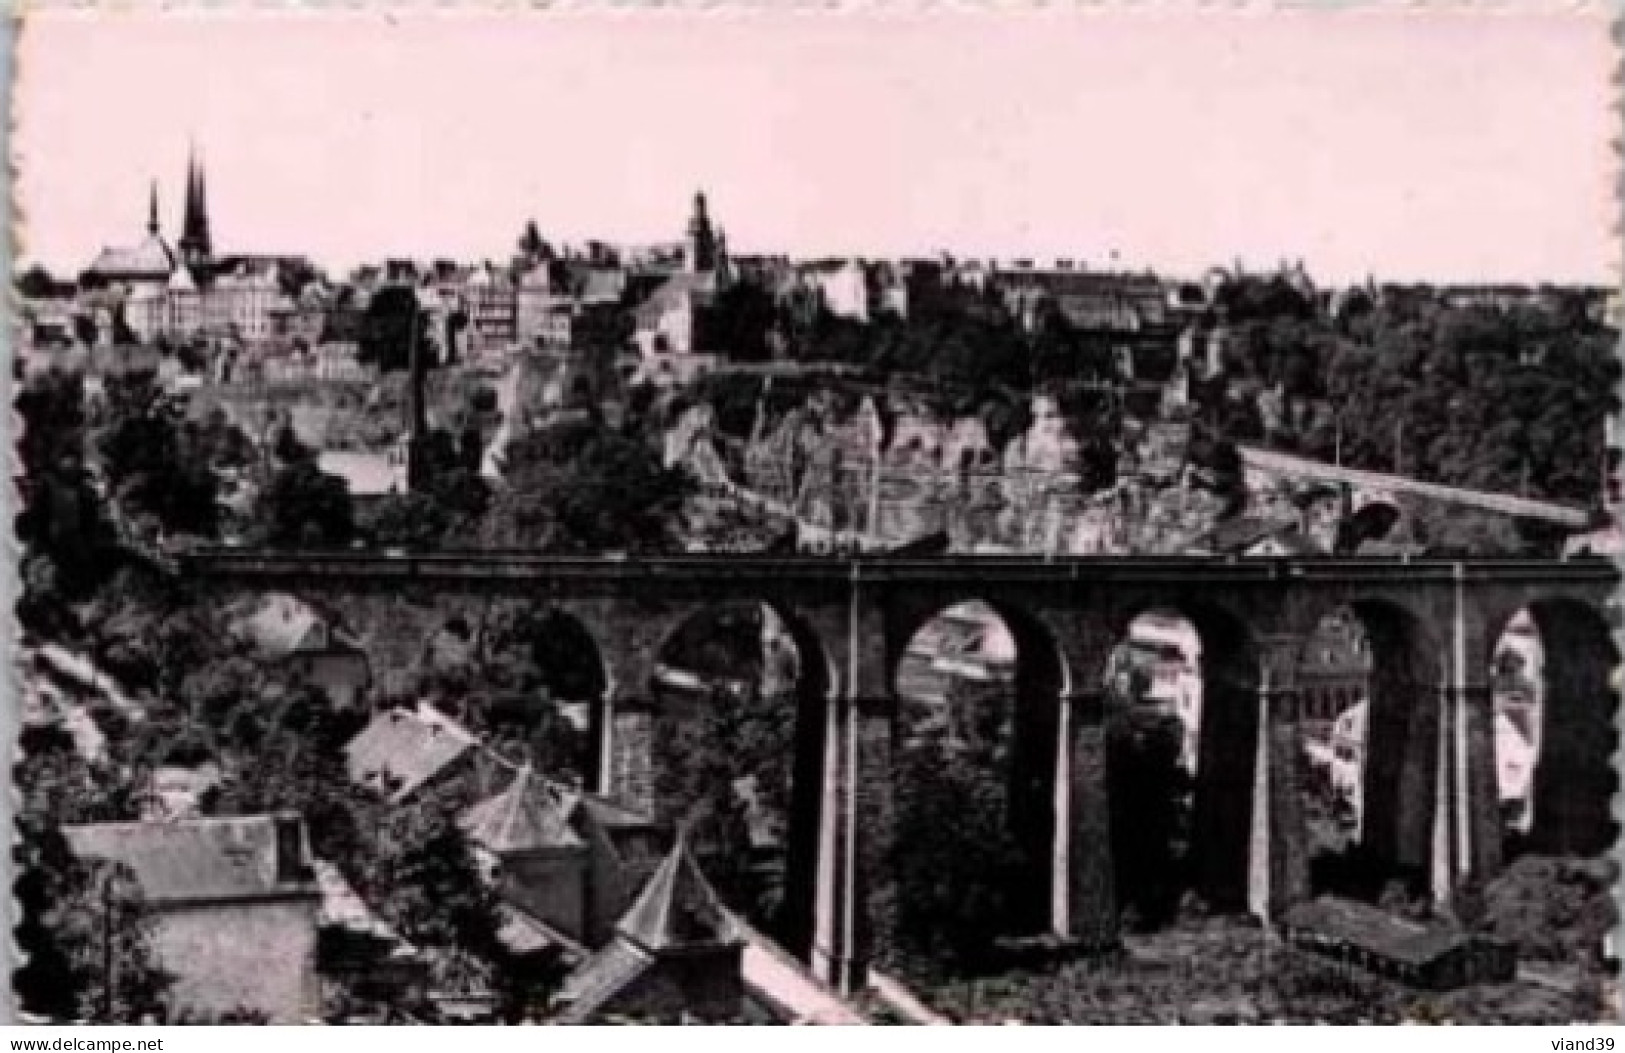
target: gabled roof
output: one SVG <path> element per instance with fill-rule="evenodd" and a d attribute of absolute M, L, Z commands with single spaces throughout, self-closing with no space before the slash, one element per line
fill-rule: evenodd
<path fill-rule="evenodd" d="M 333 630 L 323 618 L 307 604 L 295 597 L 284 593 L 276 593 L 268 597 L 248 614 L 236 620 L 232 627 L 234 632 L 249 642 L 266 657 L 283 658 L 300 652 L 327 651 L 337 646 L 354 645 L 343 633 Z"/>
<path fill-rule="evenodd" d="M 176 266 L 176 257 L 168 245 L 156 234 L 150 234 L 135 246 L 110 246 L 103 249 L 88 268 L 89 273 L 103 278 L 140 278 L 167 279 Z"/>
<path fill-rule="evenodd" d="M 634 312 L 638 323 L 645 327 L 657 324 L 662 316 L 684 304 L 705 301 L 716 291 L 714 275 L 680 272 L 667 277 Z"/>
<path fill-rule="evenodd" d="M 567 817 L 567 805 L 558 792 L 541 779 L 534 776 L 528 764 L 502 792 L 475 805 L 462 816 L 460 824 L 465 833 L 473 842 L 499 855 L 545 848 L 582 846 L 584 842 L 570 827 Z"/>
<path fill-rule="evenodd" d="M 314 859 L 313 864 L 315 880 L 322 897 L 322 904 L 318 919 L 319 927 L 332 927 L 375 939 L 393 947 L 393 956 L 412 956 L 417 954 L 417 949 L 365 903 L 335 865 L 323 859 Z"/>
<path fill-rule="evenodd" d="M 586 949 L 578 942 L 547 923 L 514 904 L 503 902 L 496 907 L 498 925 L 497 938 L 506 949 L 515 954 L 524 955 L 555 949 L 567 963 L 579 963 L 587 957 Z"/>
<path fill-rule="evenodd" d="M 348 773 L 352 781 L 369 787 L 397 802 L 404 799 L 445 770 L 473 747 L 474 738 L 456 723 L 437 714 L 396 709 L 377 714 L 346 747 Z"/>
<path fill-rule="evenodd" d="M 317 894 L 314 883 L 307 877 L 291 881 L 285 867 L 279 867 L 277 825 L 279 817 L 267 815 L 186 819 L 164 822 L 130 822 L 65 826 L 62 831 L 77 856 L 114 861 L 129 866 L 146 900 L 153 905 Z M 294 816 L 285 821 L 299 822 Z"/>
<path fill-rule="evenodd" d="M 812 975 L 807 966 L 737 916 L 732 916 L 746 943 L 740 966 L 748 999 L 775 1022 L 841 1026 L 867 1025 L 870 1021 L 836 992 Z"/>
<path fill-rule="evenodd" d="M 567 1005 L 554 1019 L 557 1024 L 580 1024 L 591 1020 L 601 1009 L 654 965 L 655 958 L 621 938 L 616 938 L 599 950 L 567 977 L 559 992 L 559 1000 Z"/>
<path fill-rule="evenodd" d="M 737 927 L 688 851 L 685 839 L 679 836 L 677 843 L 617 925 L 617 932 L 646 952 L 657 955 L 663 952 L 740 943 L 742 938 Z"/>
<path fill-rule="evenodd" d="M 178 267 L 169 276 L 169 288 L 178 293 L 197 293 L 198 284 L 197 279 L 192 277 L 192 268 Z"/>
<path fill-rule="evenodd" d="M 580 299 L 585 302 L 613 303 L 619 301 L 628 284 L 625 272 L 617 269 L 592 268 L 585 272 L 581 288 Z"/>

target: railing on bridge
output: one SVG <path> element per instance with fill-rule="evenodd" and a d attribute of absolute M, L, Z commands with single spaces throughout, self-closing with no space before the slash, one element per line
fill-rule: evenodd
<path fill-rule="evenodd" d="M 1275 474 L 1291 475 L 1394 493 L 1406 493 L 1450 503 L 1478 508 L 1519 518 L 1540 520 L 1575 529 L 1582 529 L 1591 524 L 1591 515 L 1583 510 L 1555 503 L 1495 492 L 1471 490 L 1418 480 L 1410 477 L 1349 468 L 1255 447 L 1243 446 L 1238 449 L 1244 466 Z"/>
<path fill-rule="evenodd" d="M 847 556 L 712 554 L 561 556 L 528 549 L 485 549 L 383 552 L 352 549 L 303 551 L 208 546 L 172 554 L 184 570 L 207 576 L 274 578 L 288 576 L 454 579 L 586 579 L 626 581 L 695 578 L 771 579 L 777 577 L 875 581 L 932 578 L 977 580 L 1213 583 L 1423 581 L 1505 581 L 1609 583 L 1619 581 L 1619 571 L 1612 561 L 1597 557 L 1560 559 L 1355 557 L 1246 557 L 1048 556 L 991 554 L 924 556 L 855 553 Z"/>

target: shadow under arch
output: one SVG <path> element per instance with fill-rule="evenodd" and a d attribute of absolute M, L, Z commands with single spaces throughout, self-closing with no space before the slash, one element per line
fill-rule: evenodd
<path fill-rule="evenodd" d="M 1246 910 L 1253 793 L 1258 737 L 1259 658 L 1253 632 L 1243 618 L 1213 601 L 1184 597 L 1136 608 L 1120 621 L 1114 638 L 1126 642 L 1137 619 L 1149 615 L 1179 618 L 1193 629 L 1199 642 L 1200 707 L 1198 720 L 1194 785 L 1191 795 L 1189 844 L 1182 884 L 1202 897 L 1210 909 L 1226 913 Z M 1130 802 L 1117 802 L 1113 810 L 1114 842 L 1124 835 L 1123 825 L 1134 821 Z"/>
<path fill-rule="evenodd" d="M 525 756 L 550 778 L 585 785 L 591 773 L 593 731 L 609 681 L 608 667 L 598 641 L 588 624 L 564 605 L 505 600 L 473 612 L 460 612 L 445 619 L 426 641 L 422 660 L 423 686 L 439 708 L 468 723 L 489 740 L 523 741 Z"/>
<path fill-rule="evenodd" d="M 937 602 L 891 633 L 887 667 L 893 690 L 900 698 L 905 694 L 899 682 L 908 650 L 928 625 L 959 609 L 977 604 L 992 613 L 1012 639 L 1015 665 L 1009 680 L 1009 737 L 1007 770 L 1002 774 L 1005 791 L 1005 822 L 1017 856 L 1007 891 L 1012 910 L 999 924 L 1005 935 L 1034 935 L 1049 931 L 1052 922 L 1057 828 L 1056 783 L 1060 727 L 1060 702 L 1072 687 L 1064 655 L 1054 631 L 1040 617 L 1018 605 L 996 597 L 971 592 Z M 898 747 L 893 766 L 894 779 L 904 739 L 893 734 Z"/>
<path fill-rule="evenodd" d="M 674 799 L 687 790 L 706 790 L 706 778 L 676 772 L 686 736 L 709 731 L 745 737 L 736 742 L 697 742 L 698 748 L 715 750 L 708 760 L 744 778 L 756 777 L 750 801 L 738 800 L 748 814 L 747 845 L 722 846 L 721 851 L 744 850 L 766 891 L 759 902 L 729 904 L 804 959 L 813 947 L 829 712 L 836 680 L 829 650 L 809 623 L 792 609 L 761 596 L 698 606 L 678 618 L 655 649 L 654 682 L 641 686 L 655 705 L 650 729 L 651 793 L 654 817 L 673 823 L 692 819 L 695 801 Z M 735 868 L 742 861 L 712 858 L 710 875 L 725 897 L 739 898 L 748 882 Z M 714 724 L 719 706 L 729 709 L 725 728 Z M 757 834 L 776 840 L 770 848 L 757 842 Z M 713 872 L 724 865 L 734 874 Z"/>
<path fill-rule="evenodd" d="M 1359 782 L 1359 837 L 1340 852 L 1311 859 L 1311 887 L 1371 901 L 1380 897 L 1389 883 L 1399 881 L 1414 895 L 1429 890 L 1438 776 L 1444 650 L 1424 621 L 1406 607 L 1388 600 L 1357 597 L 1341 605 L 1363 631 L 1369 655 Z"/>
<path fill-rule="evenodd" d="M 1528 836 L 1509 835 L 1506 843 L 1509 855 L 1524 852 L 1594 856 L 1609 851 L 1620 829 L 1612 814 L 1612 799 L 1619 782 L 1612 763 L 1618 735 L 1615 723 L 1617 696 L 1610 681 L 1621 657 L 1603 613 L 1585 602 L 1569 598 L 1539 599 L 1525 607 L 1534 623 L 1543 649 L 1540 745 L 1535 761 L 1533 822 Z"/>

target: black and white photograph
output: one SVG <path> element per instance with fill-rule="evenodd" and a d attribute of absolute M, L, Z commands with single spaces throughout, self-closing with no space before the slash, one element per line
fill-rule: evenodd
<path fill-rule="evenodd" d="M 1617 1021 L 1615 812 L 1621 282 L 1616 11 L 1608 4 L 1395 4 L 1091 4 L 465 7 L 33 6 L 13 16 L 11 362 L 14 530 L 11 1012 L 21 1024 L 1587 1025 Z"/>

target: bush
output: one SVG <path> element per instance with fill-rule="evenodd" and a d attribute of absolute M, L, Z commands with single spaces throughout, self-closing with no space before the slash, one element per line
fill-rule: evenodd
<path fill-rule="evenodd" d="M 1605 860 L 1525 856 L 1515 861 L 1485 888 L 1485 915 L 1482 925 L 1488 932 L 1515 945 L 1521 958 L 1543 961 L 1594 964 L 1600 961 L 1604 940 L 1618 921 L 1611 894 L 1612 866 Z"/>

